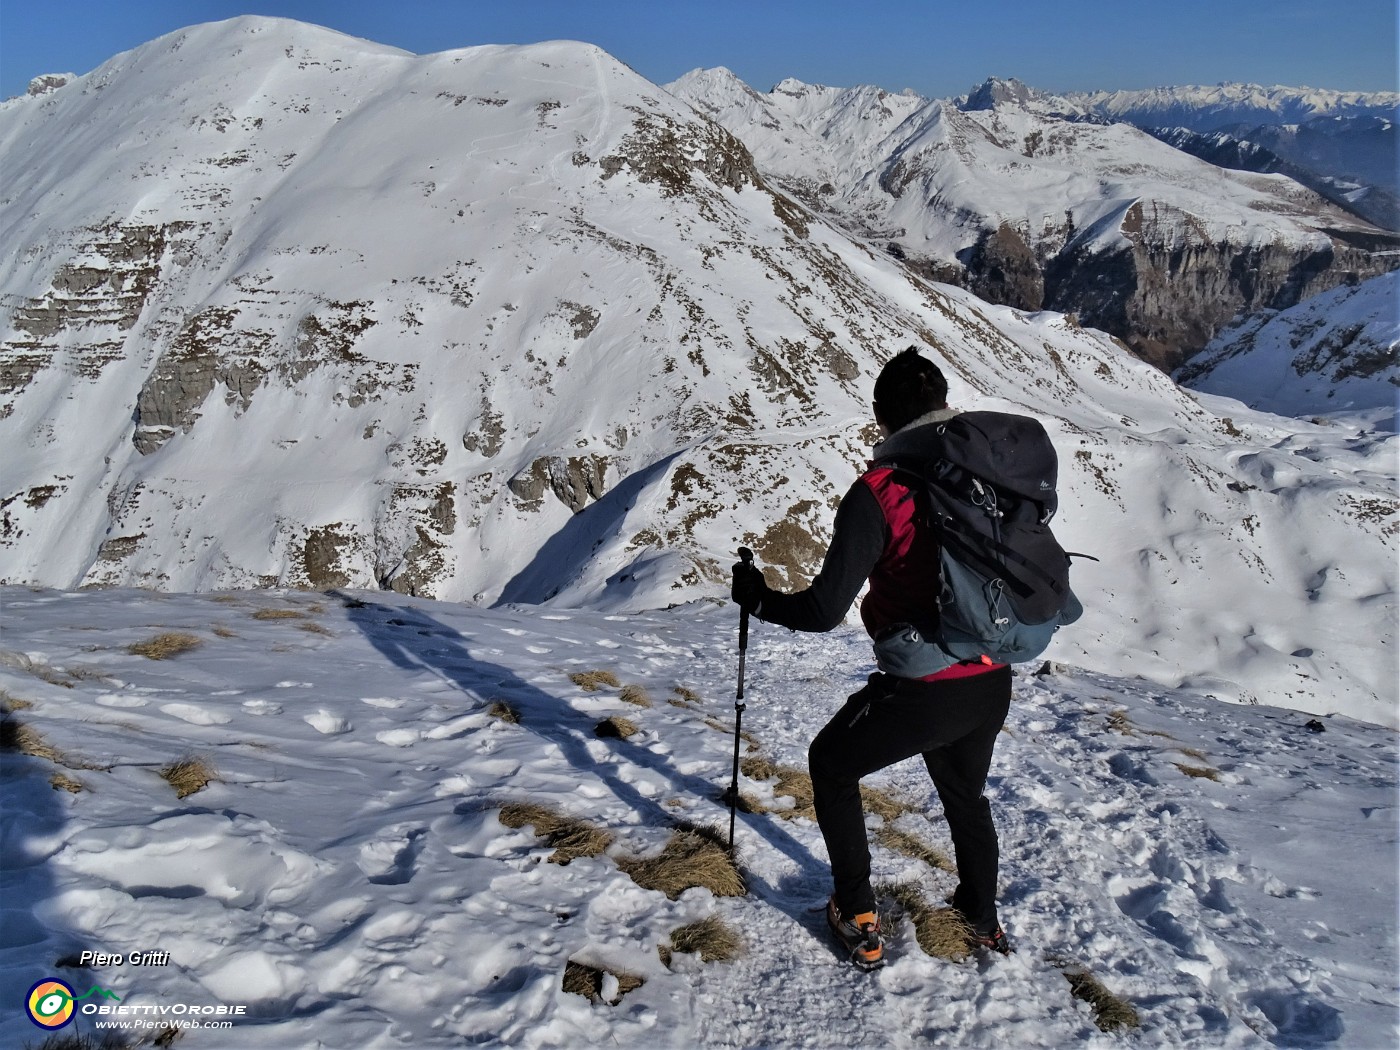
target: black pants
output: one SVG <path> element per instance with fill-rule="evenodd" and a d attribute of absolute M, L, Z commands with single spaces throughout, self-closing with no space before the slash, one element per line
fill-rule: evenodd
<path fill-rule="evenodd" d="M 1011 693 L 1011 669 L 1007 667 L 974 676 L 929 683 L 872 675 L 867 686 L 857 692 L 815 738 L 808 753 L 816 813 L 831 860 L 837 907 L 847 916 L 875 910 L 876 902 L 870 883 L 870 857 L 859 787 L 860 777 L 921 753 L 941 801 L 951 834 L 960 882 L 952 902 L 980 932 L 995 927 L 999 849 L 989 804 L 982 794 L 996 739 L 1008 713 Z"/>

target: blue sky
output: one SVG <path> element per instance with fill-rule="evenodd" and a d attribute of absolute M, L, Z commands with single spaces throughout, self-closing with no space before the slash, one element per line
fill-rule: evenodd
<path fill-rule="evenodd" d="M 990 75 L 1013 76 L 1043 89 L 1062 91 L 1244 81 L 1353 90 L 1397 90 L 1397 17 L 1395 0 L 880 0 L 861 5 L 847 0 L 670 0 L 284 0 L 264 3 L 215 0 L 0 0 L 0 98 L 23 92 L 30 78 L 43 72 L 88 72 L 111 56 L 186 25 L 246 14 L 276 15 L 307 21 L 420 53 L 491 43 L 521 43 L 570 37 L 595 43 L 659 84 L 698 66 L 727 66 L 759 91 L 786 77 L 839 86 L 867 83 L 939 97 L 958 95 Z"/>

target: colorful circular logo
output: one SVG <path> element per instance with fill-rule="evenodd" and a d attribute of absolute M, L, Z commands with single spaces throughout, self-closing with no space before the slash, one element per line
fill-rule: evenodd
<path fill-rule="evenodd" d="M 29 1017 L 33 1023 L 47 1030 L 57 1030 L 72 1022 L 75 1010 L 73 989 L 61 980 L 49 978 L 40 981 L 31 988 L 26 999 L 26 1009 Z"/>

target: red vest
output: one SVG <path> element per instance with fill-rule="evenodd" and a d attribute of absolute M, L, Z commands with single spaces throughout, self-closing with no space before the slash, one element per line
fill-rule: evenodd
<path fill-rule="evenodd" d="M 932 626 L 929 619 L 936 617 L 939 577 L 939 547 L 933 536 L 921 535 L 916 528 L 914 493 L 896 478 L 893 470 L 887 467 L 877 467 L 866 472 L 861 479 L 873 493 L 882 510 L 886 522 L 887 536 L 884 551 L 869 578 L 869 588 L 860 608 L 862 620 L 872 638 L 886 627 L 896 623 Z"/>

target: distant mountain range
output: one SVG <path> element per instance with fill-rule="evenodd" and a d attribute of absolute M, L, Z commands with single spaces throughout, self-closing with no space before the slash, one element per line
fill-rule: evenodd
<path fill-rule="evenodd" d="M 1116 121 L 1151 127 L 1183 127 L 1203 134 L 1237 126 L 1296 125 L 1319 119 L 1379 118 L 1394 121 L 1400 104 L 1400 92 L 1347 92 L 1304 87 L 1266 86 L 1244 83 L 1223 83 L 1212 86 L 1176 86 L 1141 90 L 1074 93 L 1065 96 L 1085 110 Z"/>
<path fill-rule="evenodd" d="M 1130 126 L 1096 115 L 1086 101 L 1047 94 L 1013 80 L 990 80 L 958 100 L 935 100 L 868 87 L 842 89 L 785 81 L 761 95 L 726 70 L 696 70 L 667 87 L 745 142 L 760 172 L 815 210 L 929 278 L 963 285 L 986 300 L 1028 310 L 1053 309 L 1120 337 L 1142 356 L 1168 369 L 1186 360 L 1237 314 L 1287 307 L 1329 287 L 1384 272 L 1399 264 L 1400 239 L 1285 177 L 1221 169 Z"/>

